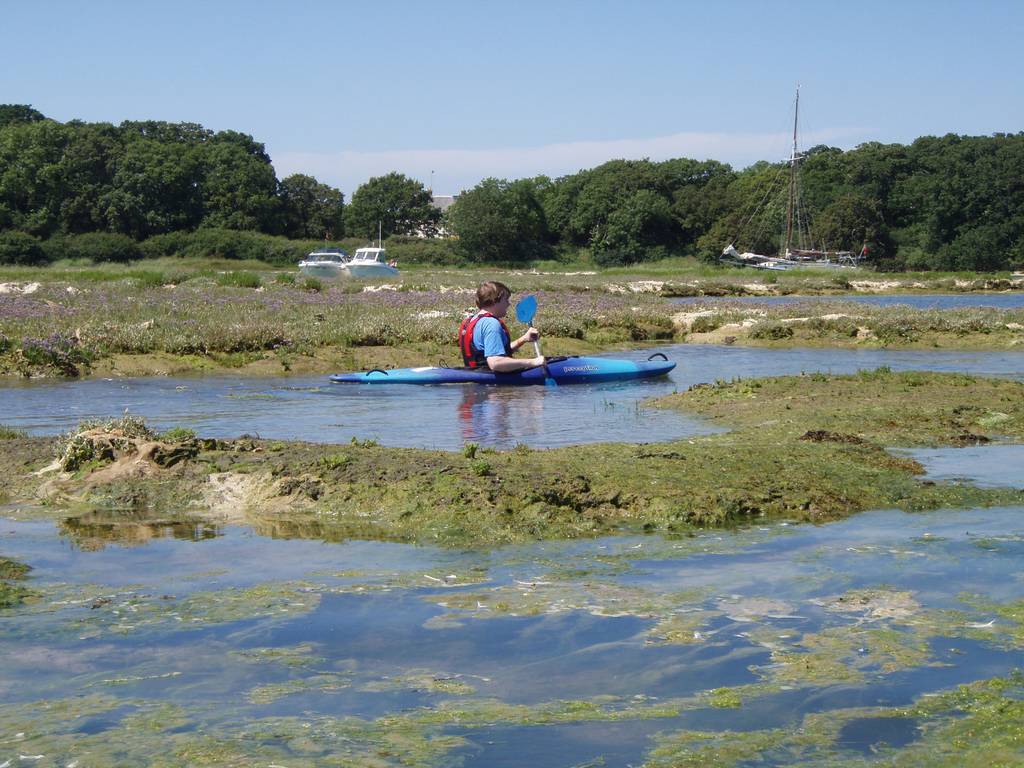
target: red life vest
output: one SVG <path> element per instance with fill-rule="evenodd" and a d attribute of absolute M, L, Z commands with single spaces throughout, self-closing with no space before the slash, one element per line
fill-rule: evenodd
<path fill-rule="evenodd" d="M 482 310 L 475 315 L 464 319 L 460 325 L 458 341 L 465 366 L 470 368 L 487 367 L 487 361 L 483 351 L 473 344 L 473 337 L 476 325 L 482 317 L 494 318 L 500 323 L 503 333 L 503 339 L 506 357 L 513 354 L 511 347 L 511 337 L 508 329 L 504 322 L 489 312 Z"/>

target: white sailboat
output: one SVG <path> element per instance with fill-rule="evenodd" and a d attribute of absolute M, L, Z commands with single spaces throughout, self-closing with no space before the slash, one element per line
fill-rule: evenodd
<path fill-rule="evenodd" d="M 802 212 L 799 182 L 799 163 L 803 158 L 798 149 L 799 85 L 796 92 L 793 127 L 792 147 L 789 162 L 789 175 L 786 211 L 786 227 L 782 243 L 782 256 L 770 256 L 749 252 L 739 252 L 733 242 L 724 248 L 719 261 L 733 265 L 779 271 L 800 268 L 848 268 L 858 266 L 859 259 L 866 254 L 866 244 L 858 256 L 850 251 L 832 251 L 815 247 L 807 218 Z M 760 211 L 756 211 L 748 218 L 748 222 L 756 217 Z"/>

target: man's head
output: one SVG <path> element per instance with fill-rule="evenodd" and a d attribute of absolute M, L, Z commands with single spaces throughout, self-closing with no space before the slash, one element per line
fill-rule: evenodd
<path fill-rule="evenodd" d="M 489 281 L 481 284 L 478 288 L 476 294 L 476 303 L 479 309 L 487 309 L 495 306 L 504 301 L 506 308 L 511 295 L 511 290 L 504 283 L 493 281 Z"/>

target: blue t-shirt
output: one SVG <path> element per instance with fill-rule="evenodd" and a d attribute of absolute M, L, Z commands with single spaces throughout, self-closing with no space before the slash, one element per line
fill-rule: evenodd
<path fill-rule="evenodd" d="M 473 339 L 473 346 L 483 351 L 485 357 L 496 356 L 505 356 L 507 352 L 506 346 L 507 338 L 500 322 L 496 317 L 481 317 L 474 328 Z"/>

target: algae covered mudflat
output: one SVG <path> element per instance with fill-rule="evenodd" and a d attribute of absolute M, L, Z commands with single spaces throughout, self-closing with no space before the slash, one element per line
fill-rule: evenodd
<path fill-rule="evenodd" d="M 68 463 L 67 451 L 37 437 L 0 441 L 0 460 L 10 479 L 7 492 L 13 501 L 44 497 L 52 503 L 74 503 L 107 510 L 189 511 L 203 519 L 245 521 L 266 532 L 299 532 L 335 540 L 359 536 L 476 547 L 539 538 L 590 536 L 630 529 L 682 534 L 697 526 L 729 524 L 774 517 L 819 521 L 877 508 L 919 509 L 1017 502 L 1022 492 L 1005 489 L 981 489 L 958 483 L 922 483 L 917 462 L 888 452 L 887 447 L 958 445 L 996 439 L 1018 439 L 1024 429 L 1024 383 L 959 375 L 880 370 L 848 376 L 816 375 L 704 385 L 659 401 L 726 423 L 730 432 L 652 445 L 599 444 L 556 449 L 498 451 L 469 446 L 461 453 L 387 448 L 365 440 L 337 446 L 251 439 L 228 441 L 124 436 L 124 423 L 109 426 L 114 435 L 84 434 L 68 445 L 82 444 L 84 460 Z M 65 452 L 64 464 L 37 475 L 57 451 Z"/>

